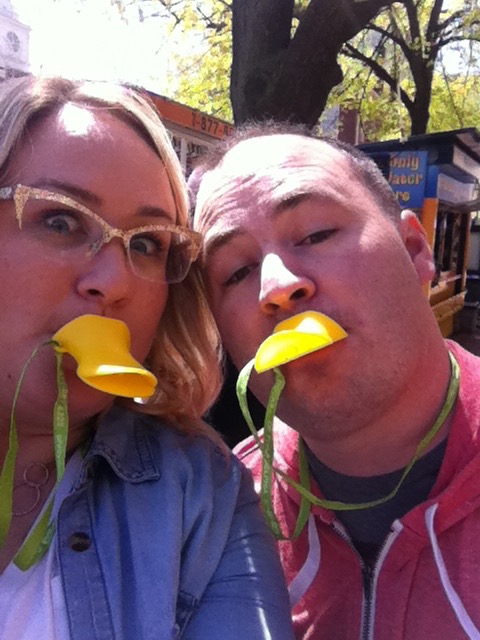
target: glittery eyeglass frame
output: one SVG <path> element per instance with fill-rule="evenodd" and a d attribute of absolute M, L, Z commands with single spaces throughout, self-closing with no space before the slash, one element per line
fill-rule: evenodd
<path fill-rule="evenodd" d="M 26 204 L 29 199 L 52 201 L 66 206 L 85 215 L 96 222 L 102 228 L 102 237 L 91 245 L 87 254 L 90 258 L 97 254 L 103 245 L 118 237 L 122 242 L 130 262 L 130 241 L 134 236 L 151 232 L 170 232 L 179 236 L 188 243 L 187 248 L 189 255 L 188 265 L 178 279 L 166 280 L 171 283 L 181 281 L 185 276 L 191 263 L 197 259 L 202 246 L 202 236 L 193 230 L 169 223 L 157 225 L 147 225 L 128 230 L 124 230 L 113 227 L 100 216 L 70 197 L 60 193 L 18 184 L 14 186 L 0 188 L 0 200 L 8 200 L 13 199 L 15 207 L 15 212 L 19 228 L 22 229 L 22 216 Z"/>

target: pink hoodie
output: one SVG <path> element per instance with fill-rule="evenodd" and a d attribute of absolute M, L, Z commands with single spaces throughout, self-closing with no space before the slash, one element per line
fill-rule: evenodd
<path fill-rule="evenodd" d="M 429 499 L 412 510 L 401 519 L 394 522 L 372 572 L 366 568 L 334 513 L 314 506 L 308 524 L 297 540 L 279 542 L 279 549 L 290 593 L 296 637 L 303 640 L 445 640 L 480 639 L 480 359 L 465 351 L 458 344 L 448 341 L 448 346 L 461 366 L 460 387 L 454 418 L 442 467 Z M 298 434 L 287 427 L 275 430 L 276 466 L 295 479 L 299 479 L 297 448 Z M 282 481 L 275 480 L 273 488 L 275 510 L 285 532 L 292 533 L 299 510 L 299 496 L 297 491 Z M 235 453 L 252 470 L 255 481 L 260 483 L 261 453 L 251 437 L 237 447 Z M 321 497 L 318 487 L 312 482 L 314 492 Z"/>

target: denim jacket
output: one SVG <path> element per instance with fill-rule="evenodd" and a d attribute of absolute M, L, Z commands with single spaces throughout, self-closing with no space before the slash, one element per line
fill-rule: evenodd
<path fill-rule="evenodd" d="M 206 438 L 182 435 L 154 418 L 114 407 L 101 421 L 75 487 L 61 505 L 57 518 L 56 555 L 57 569 L 61 574 L 70 635 L 73 640 L 170 640 L 293 639 L 289 606 L 283 575 L 273 541 L 263 521 L 249 474 L 235 458 L 224 453 Z"/>

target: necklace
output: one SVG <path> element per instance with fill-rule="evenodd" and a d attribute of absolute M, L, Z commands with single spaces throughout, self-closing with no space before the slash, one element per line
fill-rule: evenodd
<path fill-rule="evenodd" d="M 50 473 L 46 465 L 42 463 L 32 463 L 23 471 L 23 481 L 14 486 L 13 491 L 13 496 L 17 490 L 22 491 L 26 486 L 33 499 L 29 507 L 22 511 L 16 511 L 12 510 L 12 514 L 14 517 L 18 517 L 26 515 L 32 512 L 39 504 L 41 497 L 41 487 L 45 486 L 48 481 Z"/>

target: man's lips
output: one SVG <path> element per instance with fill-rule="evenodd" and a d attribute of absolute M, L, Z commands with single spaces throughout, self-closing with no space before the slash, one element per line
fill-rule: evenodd
<path fill-rule="evenodd" d="M 347 337 L 346 331 L 336 322 L 324 314 L 314 311 L 308 311 L 296 315 L 278 324 L 271 335 L 260 345 L 255 357 L 255 370 L 260 373 L 295 360 L 313 352 L 331 345 Z"/>

